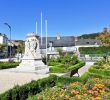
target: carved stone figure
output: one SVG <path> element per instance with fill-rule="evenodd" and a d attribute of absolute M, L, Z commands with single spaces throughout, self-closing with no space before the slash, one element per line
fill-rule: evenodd
<path fill-rule="evenodd" d="M 34 72 L 39 73 L 44 73 L 42 74 L 47 73 L 49 72 L 49 68 L 45 65 L 44 64 L 42 61 L 41 55 L 39 47 L 39 36 L 38 36 L 34 33 L 29 33 L 27 36 L 25 43 L 25 51 L 24 56 L 22 60 L 22 61 L 19 66 L 18 65 L 19 70 L 24 71 Z"/>

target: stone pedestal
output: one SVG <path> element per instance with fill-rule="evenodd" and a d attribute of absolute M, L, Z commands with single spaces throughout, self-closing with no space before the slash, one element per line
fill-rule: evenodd
<path fill-rule="evenodd" d="M 25 72 L 33 72 L 39 74 L 45 74 L 49 72 L 49 69 L 46 64 L 45 66 L 43 62 L 42 61 L 42 60 L 39 47 L 39 38 L 38 40 L 39 36 L 38 36 L 34 33 L 29 33 L 27 36 L 25 43 L 25 51 L 24 56 L 22 60 L 22 61 L 18 67 L 17 66 L 18 71 Z"/>

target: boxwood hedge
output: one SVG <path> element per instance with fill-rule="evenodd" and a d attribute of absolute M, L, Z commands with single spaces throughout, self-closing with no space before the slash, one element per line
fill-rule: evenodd
<path fill-rule="evenodd" d="M 89 70 L 90 73 L 94 73 L 102 76 L 110 76 L 110 70 L 104 69 L 97 69 L 95 65 L 94 65 L 90 67 Z"/>
<path fill-rule="evenodd" d="M 0 62 L 0 69 L 3 69 L 14 68 L 19 65 L 19 62 Z"/>
<path fill-rule="evenodd" d="M 81 47 L 79 48 L 80 54 L 105 54 L 110 52 L 110 47 L 105 47 L 101 46 L 103 47 Z"/>

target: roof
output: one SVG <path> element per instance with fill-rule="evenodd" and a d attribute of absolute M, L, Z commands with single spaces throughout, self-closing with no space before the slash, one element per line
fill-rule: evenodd
<path fill-rule="evenodd" d="M 47 47 L 49 47 L 49 43 L 52 42 L 53 43 L 53 47 L 64 47 L 75 46 L 75 37 L 73 36 L 62 36 L 64 37 L 60 37 L 60 39 L 57 39 L 57 37 L 47 37 Z M 45 49 L 46 47 L 46 37 L 43 37 L 42 40 L 42 47 L 40 44 L 40 47 L 41 49 Z M 41 38 L 39 38 L 39 41 L 41 45 Z"/>
<path fill-rule="evenodd" d="M 83 39 L 78 39 L 78 42 L 77 40 L 75 45 L 96 45 L 94 44 L 100 45 L 101 43 L 99 40 L 95 39 L 85 39 L 81 38 Z"/>

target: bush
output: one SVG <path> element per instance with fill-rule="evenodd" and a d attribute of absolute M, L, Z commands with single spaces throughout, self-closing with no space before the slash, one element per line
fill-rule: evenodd
<path fill-rule="evenodd" d="M 94 78 L 89 78 L 87 82 L 83 84 L 84 83 L 78 82 L 72 82 L 69 84 L 65 84 L 60 87 L 56 86 L 52 88 L 48 88 L 43 91 L 40 93 L 34 96 L 28 98 L 28 100 L 109 100 L 110 96 L 110 79 L 106 79 Z"/>
<path fill-rule="evenodd" d="M 95 73 L 99 75 L 106 76 L 110 76 L 110 70 L 104 69 L 97 69 L 95 65 L 94 65 L 90 67 L 89 70 L 90 73 Z"/>
<path fill-rule="evenodd" d="M 85 62 L 83 61 L 81 61 L 75 65 L 69 67 L 68 70 L 73 70 L 78 68 L 78 69 L 84 66 L 85 64 Z"/>
<path fill-rule="evenodd" d="M 80 78 L 80 82 L 86 83 L 89 78 L 91 77 L 89 73 L 90 72 L 85 72 Z"/>
<path fill-rule="evenodd" d="M 105 54 L 109 52 L 110 52 L 110 47 L 80 47 L 79 50 L 80 54 Z"/>
<path fill-rule="evenodd" d="M 68 71 L 64 68 L 56 67 L 57 66 L 53 67 L 50 67 L 49 70 L 51 73 L 63 73 Z"/>
<path fill-rule="evenodd" d="M 53 61 L 49 61 L 48 64 L 50 66 L 56 66 L 60 64 L 61 64 L 61 63 Z"/>
<path fill-rule="evenodd" d="M 85 64 L 85 62 L 83 61 L 78 61 L 80 62 L 72 66 L 68 67 L 66 65 L 62 64 L 57 65 L 53 67 L 50 67 L 49 70 L 51 73 L 64 73 L 69 71 L 74 70 L 78 68 L 78 69 L 84 66 Z"/>
<path fill-rule="evenodd" d="M 14 68 L 19 65 L 19 62 L 0 62 L 0 69 L 3 69 Z"/>

